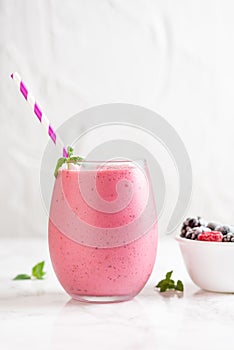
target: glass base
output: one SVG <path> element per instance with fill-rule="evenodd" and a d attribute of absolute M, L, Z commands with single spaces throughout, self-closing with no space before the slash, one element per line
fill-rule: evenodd
<path fill-rule="evenodd" d="M 70 294 L 71 297 L 76 300 L 82 302 L 91 303 L 102 304 L 111 303 L 115 303 L 127 301 L 131 300 L 134 296 L 130 295 L 110 296 L 100 296 L 82 295 L 78 295 Z"/>

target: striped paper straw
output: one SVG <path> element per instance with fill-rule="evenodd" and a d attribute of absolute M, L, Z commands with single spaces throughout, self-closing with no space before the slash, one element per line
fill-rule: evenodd
<path fill-rule="evenodd" d="M 34 97 L 28 89 L 17 72 L 11 73 L 11 77 L 15 82 L 19 90 L 29 104 L 34 113 L 37 117 L 40 122 L 43 126 L 47 133 L 55 145 L 61 148 L 63 156 L 67 158 L 68 154 L 66 149 L 58 134 L 55 131 L 49 121 L 46 115 L 42 110 L 38 103 L 36 101 Z"/>

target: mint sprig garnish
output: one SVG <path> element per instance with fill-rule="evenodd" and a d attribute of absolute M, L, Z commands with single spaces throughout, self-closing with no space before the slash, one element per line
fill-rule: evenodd
<path fill-rule="evenodd" d="M 41 261 L 43 262 L 40 262 L 34 266 L 33 265 L 32 272 L 31 276 L 27 274 L 19 274 L 12 280 L 24 280 L 35 279 L 42 280 L 46 272 L 43 271 L 44 267 L 45 261 Z"/>
<path fill-rule="evenodd" d="M 165 279 L 161 280 L 155 287 L 155 288 L 159 288 L 160 293 L 161 292 L 164 292 L 168 290 L 173 290 L 177 291 L 182 292 L 184 291 L 184 287 L 182 282 L 183 281 L 179 280 L 175 283 L 175 281 L 171 279 L 171 278 L 173 271 L 171 271 L 166 273 Z"/>
<path fill-rule="evenodd" d="M 62 157 L 58 159 L 54 173 L 54 176 L 57 177 L 59 168 L 65 163 L 69 164 L 70 163 L 81 165 L 78 163 L 81 162 L 84 160 L 82 157 L 77 156 L 73 156 L 74 149 L 70 146 L 68 146 L 67 149 L 68 154 L 68 158 Z"/>

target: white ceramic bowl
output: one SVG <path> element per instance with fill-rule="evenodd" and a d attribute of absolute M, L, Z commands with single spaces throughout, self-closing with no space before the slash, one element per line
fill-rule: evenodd
<path fill-rule="evenodd" d="M 234 243 L 228 242 L 212 242 L 192 240 L 180 237 L 176 237 L 180 247 L 187 270 L 193 282 L 201 288 L 208 291 L 219 292 L 234 293 Z"/>

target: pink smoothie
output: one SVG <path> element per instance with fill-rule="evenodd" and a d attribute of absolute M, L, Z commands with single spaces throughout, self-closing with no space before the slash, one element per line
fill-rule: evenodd
<path fill-rule="evenodd" d="M 145 213 L 145 206 L 149 199 L 149 183 L 142 171 L 135 166 L 121 165 L 123 166 L 112 166 L 100 168 L 98 172 L 84 168 L 82 172 L 75 170 L 60 170 L 55 182 L 51 205 L 49 225 L 49 245 L 51 258 L 55 272 L 62 286 L 73 297 L 81 300 L 87 296 L 120 296 L 126 299 L 133 297 L 143 288 L 151 273 L 154 265 L 157 246 L 157 226 L 150 214 L 155 213 L 154 200 L 149 206 L 149 211 Z"/>

